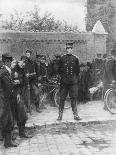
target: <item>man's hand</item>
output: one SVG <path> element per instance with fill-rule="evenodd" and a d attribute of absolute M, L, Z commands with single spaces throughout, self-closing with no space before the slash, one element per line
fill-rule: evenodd
<path fill-rule="evenodd" d="M 27 78 L 30 76 L 28 72 L 26 75 Z"/>
<path fill-rule="evenodd" d="M 17 84 L 15 85 L 20 84 L 20 81 L 18 80 L 14 80 L 14 84 Z"/>
<path fill-rule="evenodd" d="M 38 80 L 41 80 L 42 79 L 41 75 L 39 78 L 38 76 Z"/>

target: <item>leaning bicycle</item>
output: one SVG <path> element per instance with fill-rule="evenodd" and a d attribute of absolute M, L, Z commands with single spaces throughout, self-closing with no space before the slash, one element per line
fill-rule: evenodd
<path fill-rule="evenodd" d="M 60 88 L 59 82 L 58 84 L 57 79 L 54 80 L 53 78 L 52 80 L 48 80 L 47 83 L 39 84 L 39 88 L 40 92 L 39 90 L 40 94 L 40 107 L 46 102 L 48 97 L 51 96 L 52 96 L 52 101 L 54 105 L 54 106 L 59 107 L 60 99 L 60 94 L 59 89 L 60 91 L 59 87 Z M 71 104 L 69 102 L 69 97 L 66 98 L 66 102 L 64 108 L 65 109 L 67 109 L 71 107 Z"/>
<path fill-rule="evenodd" d="M 113 81 L 110 85 L 110 87 L 106 92 L 104 96 L 104 103 L 108 111 L 113 114 L 116 114 L 116 81 Z"/>

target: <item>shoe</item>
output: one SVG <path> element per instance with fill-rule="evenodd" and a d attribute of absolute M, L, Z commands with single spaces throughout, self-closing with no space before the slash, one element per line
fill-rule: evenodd
<path fill-rule="evenodd" d="M 24 132 L 23 132 L 19 134 L 20 138 L 32 138 L 34 136 L 30 135 L 29 135 Z"/>
<path fill-rule="evenodd" d="M 11 142 L 12 143 L 6 143 L 4 144 L 5 148 L 11 147 L 15 147 L 19 146 L 15 143 Z"/>
<path fill-rule="evenodd" d="M 39 113 L 43 112 L 38 108 L 36 108 L 36 111 Z"/>
<path fill-rule="evenodd" d="M 78 116 L 74 116 L 74 120 L 81 120 L 83 119 Z"/>
<path fill-rule="evenodd" d="M 63 118 L 59 116 L 57 119 L 59 121 L 63 120 L 61 119 Z"/>
<path fill-rule="evenodd" d="M 11 135 L 13 134 L 9 133 L 6 133 L 4 137 L 5 138 L 4 143 L 5 148 L 12 147 L 17 147 L 17 144 L 12 142 L 12 136 Z"/>
<path fill-rule="evenodd" d="M 62 119 L 62 117 L 63 113 L 59 112 L 59 115 L 57 119 L 59 121 L 63 120 Z"/>

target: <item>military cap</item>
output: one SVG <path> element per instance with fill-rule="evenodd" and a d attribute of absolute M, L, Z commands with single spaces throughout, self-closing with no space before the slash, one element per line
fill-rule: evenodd
<path fill-rule="evenodd" d="M 85 67 L 85 65 L 86 64 L 82 63 L 81 62 L 80 67 Z"/>
<path fill-rule="evenodd" d="M 60 58 L 61 56 L 62 55 L 57 55 L 59 54 L 55 55 L 55 58 Z"/>
<path fill-rule="evenodd" d="M 42 55 L 40 54 L 36 54 L 36 58 L 42 58 Z"/>
<path fill-rule="evenodd" d="M 42 55 L 41 58 L 45 60 L 46 60 L 46 56 L 44 55 Z"/>
<path fill-rule="evenodd" d="M 32 54 L 32 51 L 30 50 L 26 50 L 26 53 L 28 53 Z"/>
<path fill-rule="evenodd" d="M 5 53 L 3 54 L 2 55 L 2 61 L 8 61 L 6 60 L 12 61 L 13 58 L 12 57 L 9 53 Z"/>
<path fill-rule="evenodd" d="M 25 56 L 21 56 L 20 60 L 26 60 L 28 58 Z"/>
<path fill-rule="evenodd" d="M 73 42 L 66 42 L 66 48 L 73 48 Z"/>

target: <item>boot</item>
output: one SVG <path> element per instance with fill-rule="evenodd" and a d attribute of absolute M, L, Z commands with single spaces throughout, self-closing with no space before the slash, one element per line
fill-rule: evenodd
<path fill-rule="evenodd" d="M 74 116 L 74 120 L 82 120 L 77 114 L 75 115 Z"/>
<path fill-rule="evenodd" d="M 59 112 L 59 115 L 57 119 L 58 121 L 62 120 L 63 113 L 61 112 Z"/>
<path fill-rule="evenodd" d="M 3 141 L 4 139 L 4 135 L 3 131 L 0 131 L 0 141 Z"/>
<path fill-rule="evenodd" d="M 78 115 L 77 109 L 76 100 L 72 99 L 71 102 L 72 109 L 74 117 L 74 120 L 81 120 L 81 119 Z"/>
<path fill-rule="evenodd" d="M 20 126 L 19 129 L 19 134 L 20 138 L 32 138 L 32 136 L 27 134 L 25 131 L 25 126 Z"/>
<path fill-rule="evenodd" d="M 17 144 L 12 142 L 12 137 L 11 133 L 6 133 L 4 137 L 4 144 L 5 148 L 12 147 L 17 147 Z"/>

